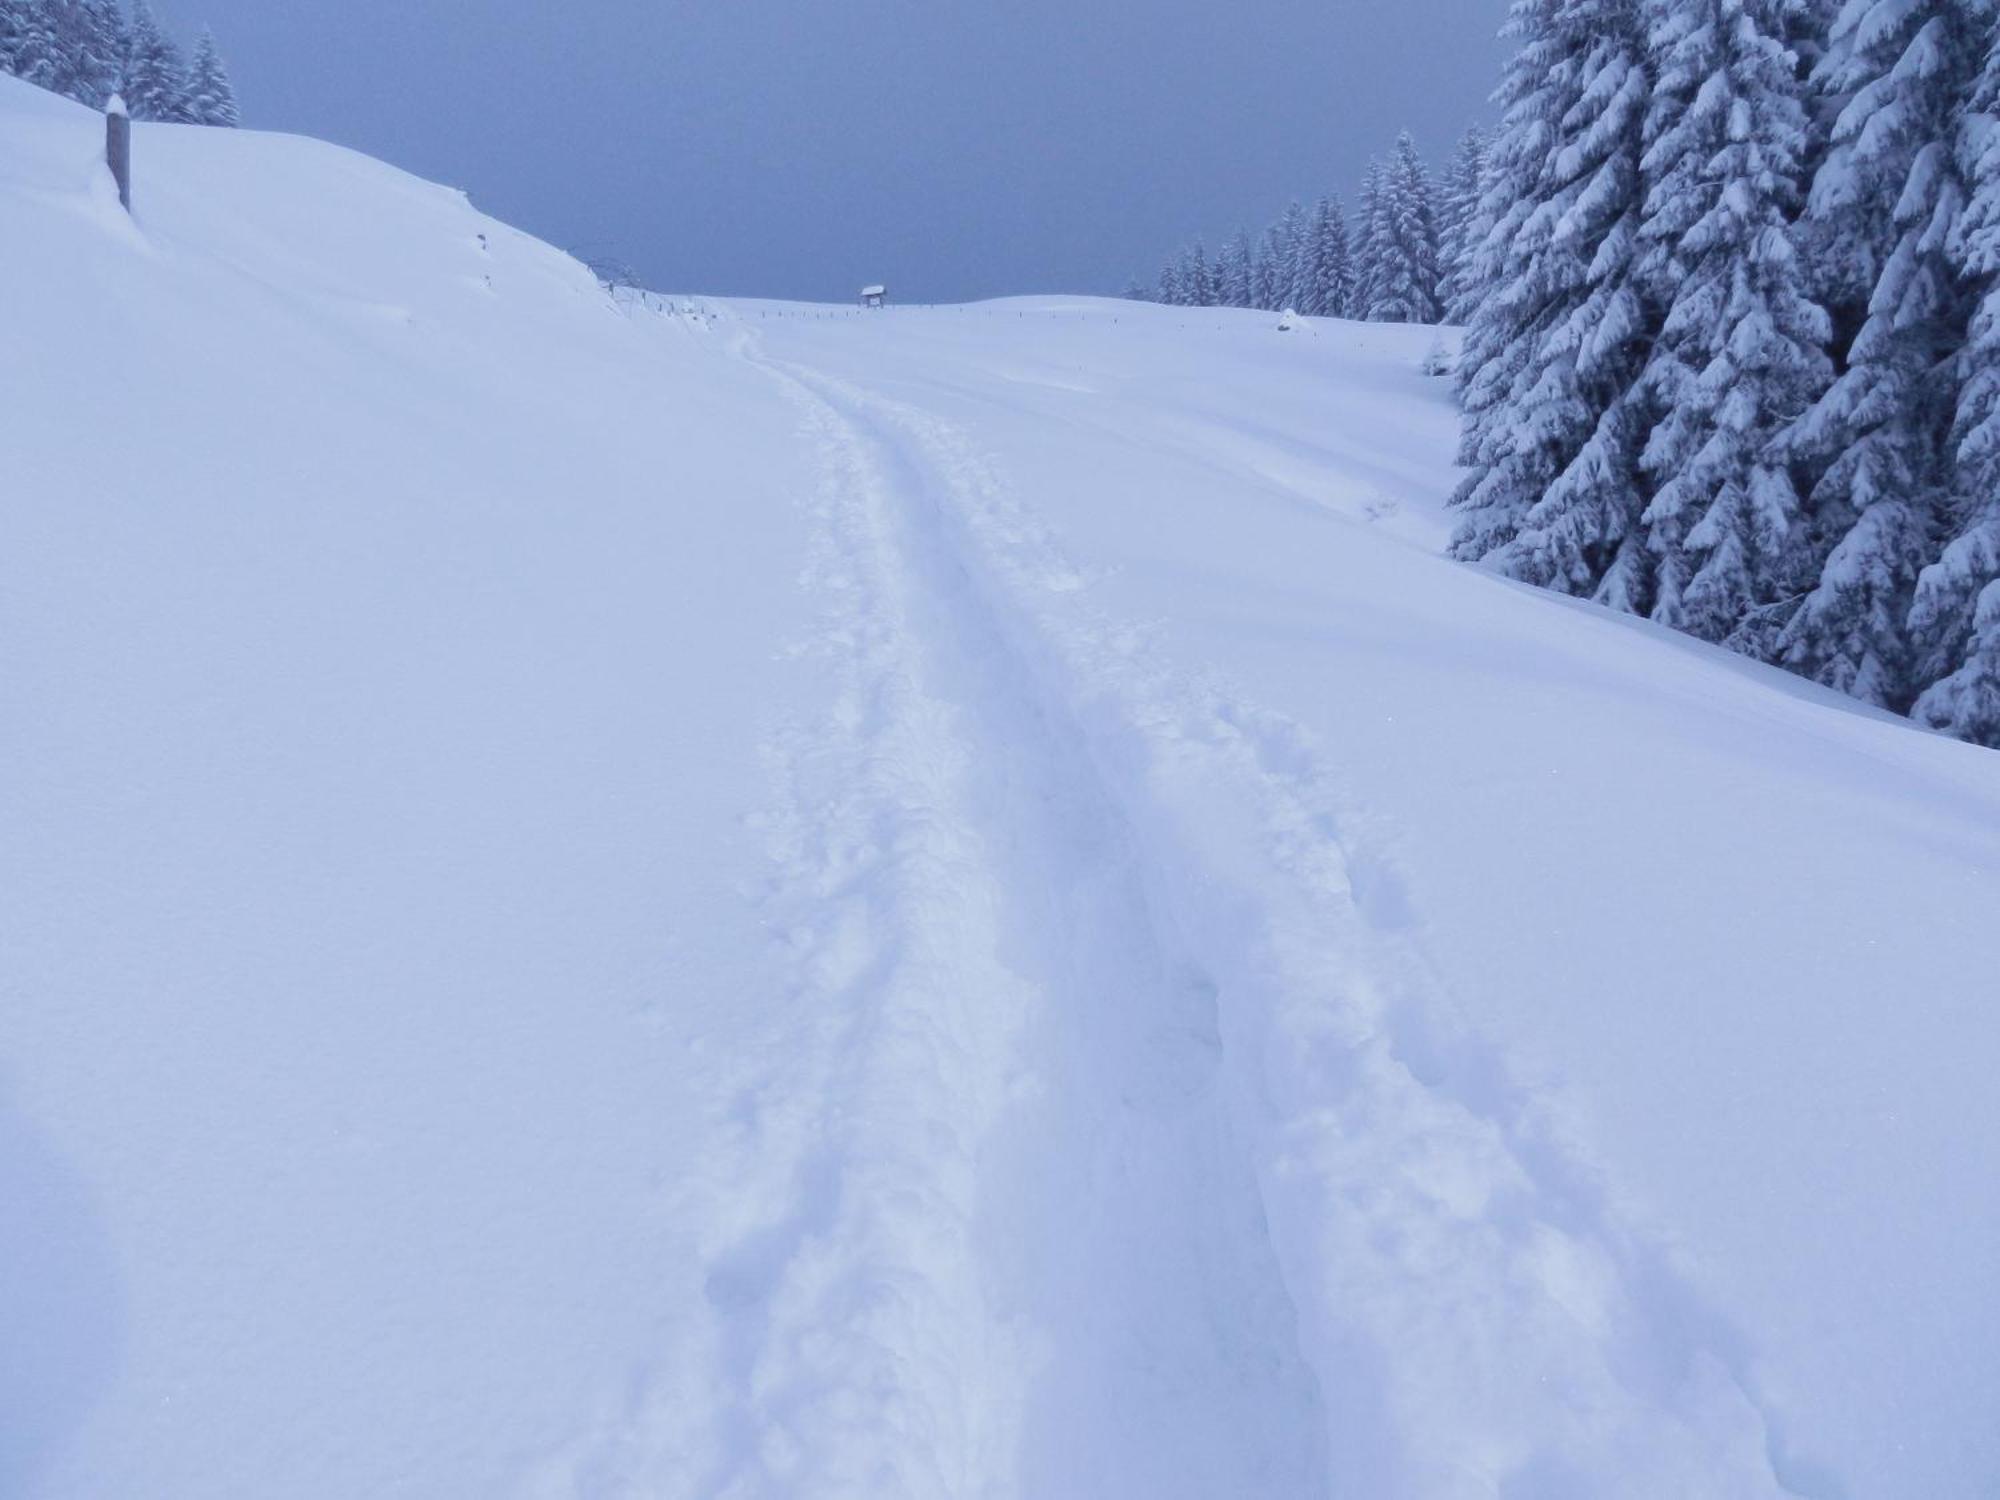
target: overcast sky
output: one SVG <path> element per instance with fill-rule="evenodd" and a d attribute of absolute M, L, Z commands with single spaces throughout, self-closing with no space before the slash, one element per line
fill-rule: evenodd
<path fill-rule="evenodd" d="M 624 259 L 660 290 L 844 299 L 863 281 L 886 280 L 900 300 L 947 300 L 1017 292 L 1118 291 L 1134 272 L 1150 280 L 1167 250 L 1198 231 L 1214 242 L 1239 223 L 1261 228 L 1291 195 L 1352 194 L 1364 164 L 1407 125 L 1435 163 L 1471 120 L 1485 120 L 1501 54 L 1501 0 L 589 0 L 155 0 L 184 39 L 210 23 L 231 66 L 249 125 L 321 135 L 470 191 L 479 207 L 569 249 Z"/>

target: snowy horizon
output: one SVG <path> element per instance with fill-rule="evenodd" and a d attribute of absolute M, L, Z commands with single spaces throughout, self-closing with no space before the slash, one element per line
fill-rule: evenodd
<path fill-rule="evenodd" d="M 1290 198 L 1356 191 L 1370 156 L 1385 155 L 1406 127 L 1440 163 L 1467 124 L 1487 119 L 1505 6 L 1496 0 L 1410 0 L 1389 9 L 1357 0 L 1254 0 L 1232 7 L 1040 0 L 993 10 L 880 0 L 693 9 L 616 0 L 553 9 L 527 0 L 493 0 L 474 8 L 364 0 L 327 12 L 257 0 L 160 0 L 157 9 L 188 35 L 212 25 L 231 60 L 250 124 L 327 138 L 468 191 L 482 209 L 590 259 L 626 263 L 651 287 L 714 294 L 846 300 L 863 284 L 885 281 L 904 301 L 959 301 L 1005 294 L 1117 291 L 1191 232 L 1221 238 L 1267 218 Z"/>

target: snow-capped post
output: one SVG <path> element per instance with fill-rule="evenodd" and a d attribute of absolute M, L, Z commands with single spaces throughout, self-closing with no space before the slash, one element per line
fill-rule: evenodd
<path fill-rule="evenodd" d="M 130 121 L 128 109 L 121 95 L 114 94 L 106 104 L 106 160 L 116 183 L 121 206 L 129 213 L 131 206 L 130 181 Z"/>

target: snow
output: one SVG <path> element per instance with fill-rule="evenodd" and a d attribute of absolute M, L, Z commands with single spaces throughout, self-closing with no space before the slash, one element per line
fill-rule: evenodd
<path fill-rule="evenodd" d="M 1982 1496 L 2000 1479 L 2000 1173 L 1992 915 L 2000 898 L 2000 760 L 1688 640 L 1443 561 L 1454 415 L 1423 366 L 1434 331 L 1059 297 L 889 310 L 607 297 L 583 268 L 427 183 L 308 140 L 137 124 L 135 217 L 116 208 L 95 115 L 0 78 L 0 284 L 18 288 L 0 417 L 7 455 L 0 1047 L 0 1492 L 22 1495 L 1152 1497 Z"/>

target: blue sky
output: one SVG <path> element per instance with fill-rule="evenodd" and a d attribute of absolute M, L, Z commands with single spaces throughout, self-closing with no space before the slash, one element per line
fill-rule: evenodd
<path fill-rule="evenodd" d="M 1501 59 L 1502 0 L 1239 0 L 1233 4 L 1104 0 L 733 0 L 693 5 L 679 0 L 353 0 L 307 7 L 288 0 L 163 0 L 158 8 L 186 38 L 210 23 L 232 65 L 249 124 L 325 136 L 470 191 L 479 206 L 567 248 L 624 259 L 659 289 L 844 299 L 863 281 L 886 280 L 901 300 L 943 300 L 1017 292 L 1118 290 L 1133 272 L 1150 278 L 1168 249 L 1198 231 L 1214 241 L 1240 223 L 1259 228 L 1293 195 L 1351 194 L 1366 162 L 1407 125 L 1436 162 L 1468 122 L 1483 118 Z"/>

